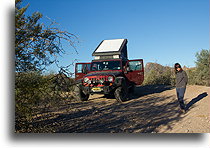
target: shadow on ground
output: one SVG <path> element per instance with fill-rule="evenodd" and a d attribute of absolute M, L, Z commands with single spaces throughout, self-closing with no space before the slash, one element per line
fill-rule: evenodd
<path fill-rule="evenodd" d="M 142 86 L 136 87 L 135 92 L 132 99 L 136 99 L 143 96 L 152 94 L 156 93 L 160 93 L 164 91 L 173 89 L 174 87 L 166 85 L 145 85 L 147 86 Z"/>
<path fill-rule="evenodd" d="M 175 95 L 162 97 L 154 94 L 155 93 L 159 93 L 171 89 L 171 87 L 160 85 L 162 86 L 145 86 L 137 88 L 134 98 L 127 102 L 121 104 L 111 99 L 112 102 L 107 103 L 106 101 L 100 102 L 89 101 L 80 103 L 72 103 L 67 106 L 76 110 L 63 113 L 53 118 L 40 121 L 35 121 L 32 126 L 37 128 L 36 132 L 45 132 L 44 129 L 48 128 L 52 129 L 47 131 L 62 133 L 120 133 L 118 132 L 134 133 L 138 132 L 143 133 L 154 133 L 159 132 L 159 127 L 164 126 L 166 131 L 170 130 L 174 122 L 178 121 L 182 118 L 180 113 L 178 109 L 179 108 L 176 97 Z M 39 130 L 39 127 L 42 127 L 42 131 Z"/>
<path fill-rule="evenodd" d="M 186 110 L 187 110 L 191 107 L 194 106 L 192 105 L 206 97 L 207 96 L 208 96 L 207 92 L 203 92 L 205 93 L 200 94 L 196 97 L 191 100 L 186 106 Z"/>

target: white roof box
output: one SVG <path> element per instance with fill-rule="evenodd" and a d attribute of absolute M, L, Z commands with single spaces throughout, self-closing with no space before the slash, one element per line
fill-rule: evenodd
<path fill-rule="evenodd" d="M 127 39 L 115 39 L 111 40 L 103 40 L 95 50 L 92 55 L 93 56 L 95 56 L 95 60 L 103 59 L 107 59 L 110 58 L 108 59 L 112 58 L 110 59 L 118 58 L 127 59 Z"/>

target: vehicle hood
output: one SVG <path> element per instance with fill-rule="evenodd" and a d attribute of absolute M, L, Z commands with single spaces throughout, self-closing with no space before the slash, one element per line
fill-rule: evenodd
<path fill-rule="evenodd" d="M 115 77 L 123 74 L 121 73 L 123 72 L 115 71 L 106 71 L 104 72 L 92 72 L 87 74 L 86 76 L 107 76 L 111 75 Z"/>

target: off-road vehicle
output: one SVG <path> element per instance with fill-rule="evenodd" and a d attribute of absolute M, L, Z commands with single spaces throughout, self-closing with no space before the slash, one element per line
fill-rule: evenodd
<path fill-rule="evenodd" d="M 96 57 L 94 59 L 91 63 L 76 63 L 75 70 L 75 79 L 77 83 L 77 86 L 75 90 L 78 97 L 81 101 L 88 101 L 89 95 L 101 93 L 108 97 L 113 95 L 117 101 L 121 102 L 126 101 L 128 97 L 128 93 L 134 92 L 135 85 L 141 85 L 144 79 L 144 72 L 143 61 L 142 59 L 128 60 L 127 57 L 127 39 L 116 39 L 114 40 L 103 40 L 95 50 L 92 55 Z"/>

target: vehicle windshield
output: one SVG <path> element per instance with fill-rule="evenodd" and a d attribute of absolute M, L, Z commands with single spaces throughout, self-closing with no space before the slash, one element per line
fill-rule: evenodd
<path fill-rule="evenodd" d="M 121 69 L 121 65 L 120 61 L 102 61 L 98 62 L 92 62 L 91 69 L 91 71 L 95 71 L 108 70 L 120 70 Z"/>

